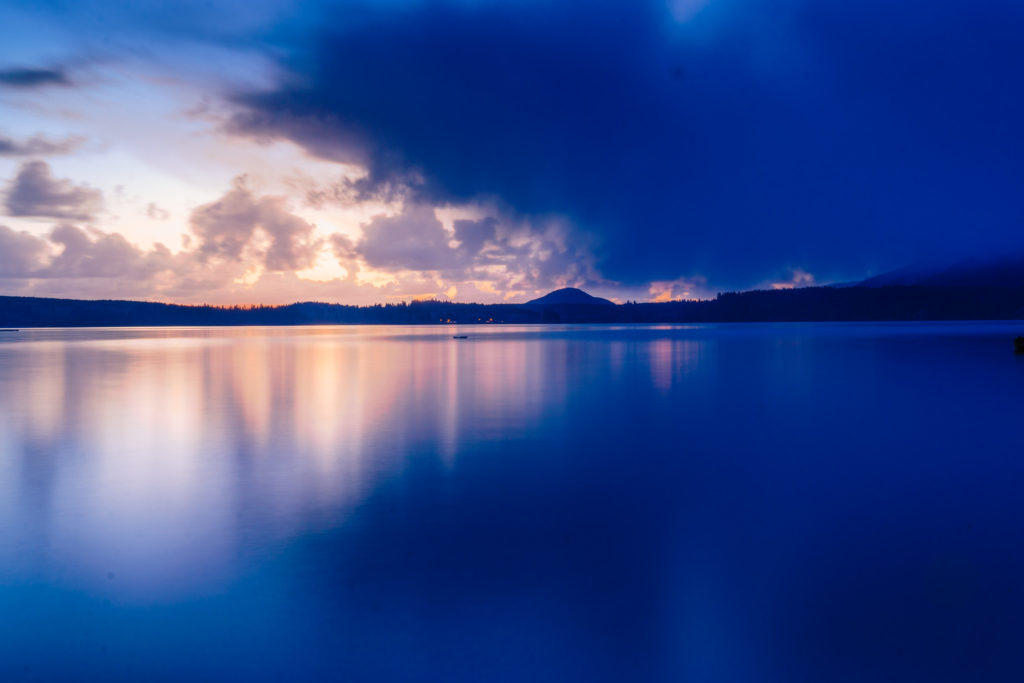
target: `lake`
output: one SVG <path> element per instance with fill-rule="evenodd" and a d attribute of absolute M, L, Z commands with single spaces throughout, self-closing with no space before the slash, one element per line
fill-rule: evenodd
<path fill-rule="evenodd" d="M 1020 681 L 1024 660 L 1024 361 L 1012 351 L 1024 323 L 923 323 L 660 326 L 482 326 L 121 329 L 42 329 L 0 333 L 0 680 L 691 681 Z"/>

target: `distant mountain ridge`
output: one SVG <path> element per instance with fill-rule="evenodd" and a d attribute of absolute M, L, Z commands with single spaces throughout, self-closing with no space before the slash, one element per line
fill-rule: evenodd
<path fill-rule="evenodd" d="M 612 301 L 602 298 L 593 296 L 577 288 L 570 288 L 572 287 L 555 290 L 541 297 L 526 302 L 527 305 L 602 305 L 614 306 L 615 305 Z"/>
<path fill-rule="evenodd" d="M 485 304 L 430 300 L 359 306 L 318 302 L 303 302 L 279 306 L 193 306 L 140 301 L 52 299 L 0 295 L 0 328 L 103 326 L 382 324 L 429 324 L 644 323 L 769 322 L 944 320 L 1024 320 L 1024 253 L 987 260 L 965 260 L 954 265 L 908 267 L 844 285 L 721 293 L 709 300 L 617 304 L 575 288 L 562 288 L 522 304 Z"/>
<path fill-rule="evenodd" d="M 951 263 L 916 264 L 868 278 L 854 285 L 865 287 L 910 286 L 939 287 L 1004 287 L 1015 288 L 1024 287 L 1024 253 L 1013 253 L 1002 256 L 983 258 L 971 258 Z"/>
<path fill-rule="evenodd" d="M 568 294 L 569 300 L 589 303 L 549 303 L 547 296 L 526 304 L 481 304 L 444 301 L 415 301 L 363 306 L 310 302 L 278 306 L 227 307 L 179 305 L 137 301 L 56 299 L 0 296 L 0 328 L 136 326 L 324 325 L 368 324 L 419 325 L 500 323 L 508 324 L 585 323 L 589 324 L 872 321 L 939 320 L 1024 320 L 1024 287 L 859 286 L 725 292 L 710 300 L 614 304 L 598 298 Z M 0 343 L 19 338 L 17 332 L 5 332 Z"/>

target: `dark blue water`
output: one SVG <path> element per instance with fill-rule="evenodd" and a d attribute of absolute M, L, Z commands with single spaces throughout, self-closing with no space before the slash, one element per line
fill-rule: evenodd
<path fill-rule="evenodd" d="M 0 680 L 691 681 L 1020 681 L 1024 673 L 1024 358 L 1013 355 L 1012 340 L 1024 325 L 921 324 L 917 325 L 750 325 L 683 327 L 258 328 L 195 330 L 35 330 L 0 336 Z"/>

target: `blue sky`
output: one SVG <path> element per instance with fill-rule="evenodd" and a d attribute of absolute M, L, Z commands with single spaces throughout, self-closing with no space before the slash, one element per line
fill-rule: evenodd
<path fill-rule="evenodd" d="M 725 290 L 853 280 L 910 263 L 1024 250 L 1020 185 L 1024 176 L 1023 5 L 1008 0 L 903 2 L 821 0 L 433 1 L 379 2 L 1 3 L 0 21 L 0 292 L 11 294 L 132 297 L 190 302 L 271 303 L 315 299 L 363 303 L 428 296 L 484 301 L 520 300 L 571 284 L 620 300 L 707 296 Z"/>

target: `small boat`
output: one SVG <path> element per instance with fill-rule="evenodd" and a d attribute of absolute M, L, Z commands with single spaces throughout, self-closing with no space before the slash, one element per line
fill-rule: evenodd
<path fill-rule="evenodd" d="M 1015 350 L 1018 353 L 1024 353 L 1024 336 L 1019 336 L 1014 340 Z"/>
<path fill-rule="evenodd" d="M 453 339 L 466 339 L 469 337 L 466 335 L 453 335 Z"/>
<path fill-rule="evenodd" d="M 20 331 L 17 329 L 0 329 L 0 332 L 15 332 Z"/>

